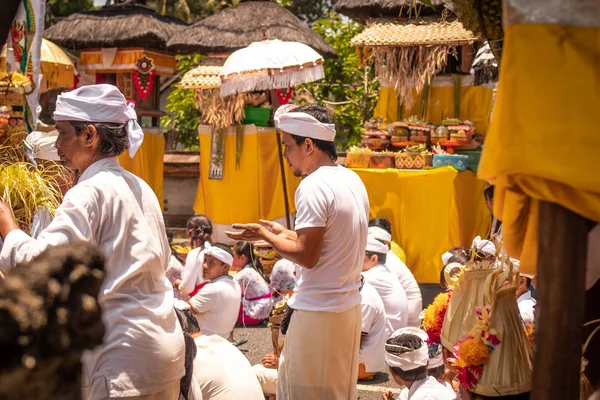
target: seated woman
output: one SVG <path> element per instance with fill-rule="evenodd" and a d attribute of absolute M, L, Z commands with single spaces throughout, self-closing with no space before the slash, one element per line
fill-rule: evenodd
<path fill-rule="evenodd" d="M 244 241 L 238 241 L 234 247 L 234 258 L 233 267 L 242 269 L 235 275 L 235 279 L 239 284 L 242 290 L 242 303 L 237 323 L 245 325 L 255 325 L 259 324 L 269 317 L 273 306 L 272 292 L 270 288 L 268 279 L 265 275 L 262 266 L 253 254 L 252 244 Z"/>

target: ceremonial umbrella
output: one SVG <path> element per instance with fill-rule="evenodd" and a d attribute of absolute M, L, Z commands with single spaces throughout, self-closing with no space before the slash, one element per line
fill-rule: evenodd
<path fill-rule="evenodd" d="M 42 91 L 51 90 L 61 88 L 66 88 L 71 89 L 74 84 L 74 77 L 75 67 L 67 54 L 58 46 L 47 39 L 43 39 L 41 47 L 41 72 L 44 78 L 42 85 L 46 84 Z M 0 55 L 0 69 L 4 70 L 6 67 L 6 54 L 7 48 L 4 46 Z"/>
<path fill-rule="evenodd" d="M 309 46 L 296 42 L 288 42 L 277 40 L 263 40 L 263 41 L 251 43 L 248 47 L 238 50 L 231 54 L 226 61 L 219 75 L 221 79 L 221 95 L 225 96 L 237 93 L 261 90 L 284 89 L 290 88 L 299 84 L 312 82 L 324 78 L 323 57 Z"/>

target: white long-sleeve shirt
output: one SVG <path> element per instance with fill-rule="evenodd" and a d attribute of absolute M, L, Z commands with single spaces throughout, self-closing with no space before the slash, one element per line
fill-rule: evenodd
<path fill-rule="evenodd" d="M 386 260 L 386 265 L 390 270 L 398 279 L 406 295 L 408 303 L 408 326 L 420 327 L 421 322 L 419 316 L 422 310 L 422 296 L 420 288 L 410 269 L 390 250 L 387 255 Z"/>
<path fill-rule="evenodd" d="M 99 246 L 105 255 L 105 277 L 98 295 L 105 331 L 104 343 L 93 350 L 85 352 L 82 358 L 83 367 L 82 384 L 84 391 L 93 399 L 109 397 L 125 397 L 156 393 L 167 389 L 184 375 L 184 345 L 182 332 L 173 309 L 173 289 L 165 276 L 170 254 L 162 213 L 156 196 L 147 184 L 121 167 L 116 158 L 106 158 L 94 163 L 83 172 L 77 185 L 67 192 L 51 223 L 35 240 L 20 230 L 11 231 L 6 237 L 0 256 L 0 266 L 9 273 L 16 264 L 31 260 L 49 246 L 64 244 L 77 240 L 91 242 Z"/>

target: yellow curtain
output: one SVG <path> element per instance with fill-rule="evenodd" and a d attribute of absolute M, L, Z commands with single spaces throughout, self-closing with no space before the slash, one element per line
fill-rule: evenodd
<path fill-rule="evenodd" d="M 103 56 L 101 50 L 90 50 L 82 51 L 79 58 L 78 65 L 92 71 L 99 70 L 105 73 L 112 73 L 135 69 L 138 58 L 145 56 L 152 59 L 158 75 L 171 75 L 175 72 L 176 66 L 176 61 L 173 55 L 164 54 L 139 48 L 119 48 L 116 53 L 110 68 L 103 68 Z"/>
<path fill-rule="evenodd" d="M 495 213 L 503 222 L 503 235 L 505 247 L 510 256 L 521 259 L 521 271 L 531 274 L 536 274 L 538 233 L 538 212 L 539 200 L 555 203 L 596 222 L 600 222 L 600 176 L 597 172 L 597 151 L 600 147 L 597 116 L 600 109 L 600 28 L 586 28 L 552 24 L 516 24 L 506 28 L 498 95 L 492 122 L 479 168 L 479 177 L 496 183 Z"/>
<path fill-rule="evenodd" d="M 487 133 L 492 107 L 493 89 L 482 86 L 463 86 L 460 90 L 460 119 L 472 121 L 477 132 L 483 134 Z M 450 86 L 430 86 L 429 98 L 424 120 L 436 124 L 441 124 L 443 117 L 454 117 L 454 88 Z M 374 112 L 374 118 L 383 118 L 388 122 L 398 121 L 398 100 L 394 88 L 381 87 L 379 99 Z M 415 100 L 411 107 L 404 107 L 402 114 L 402 118 L 420 114 L 422 94 L 417 96 L 416 89 L 413 89 L 413 96 Z"/>
<path fill-rule="evenodd" d="M 276 136 L 274 128 L 258 128 L 252 125 L 245 126 L 242 152 L 239 169 L 236 169 L 236 142 L 235 127 L 228 128 L 224 140 L 224 152 L 225 156 L 223 176 L 222 180 L 208 180 L 210 160 L 211 132 L 210 127 L 202 126 L 199 129 L 200 153 L 201 157 L 199 183 L 194 208 L 196 213 L 209 215 L 214 224 L 230 225 L 237 222 L 241 223 L 256 222 L 260 219 L 267 219 L 271 220 L 285 216 L 285 210 Z M 293 176 L 288 166 L 284 162 L 284 168 L 286 176 L 288 199 L 291 213 L 295 212 L 294 203 L 294 194 L 301 179 Z"/>
<path fill-rule="evenodd" d="M 476 179 L 475 174 L 469 171 L 459 172 L 450 167 L 421 171 L 403 171 L 391 169 L 355 169 L 366 187 L 371 205 L 370 218 L 385 217 L 391 221 L 394 238 L 406 253 L 408 266 L 419 283 L 439 283 L 439 273 L 442 266 L 441 255 L 452 247 L 459 246 L 470 246 L 473 238 L 478 235 L 485 237 L 489 232 L 491 224 L 491 216 L 485 204 L 483 193 L 487 183 Z"/>
<path fill-rule="evenodd" d="M 152 188 L 156 195 L 163 210 L 164 210 L 163 185 L 164 156 L 165 142 L 164 136 L 145 131 L 143 144 L 132 159 L 126 150 L 118 159 L 123 168 L 134 174 L 142 179 Z"/>

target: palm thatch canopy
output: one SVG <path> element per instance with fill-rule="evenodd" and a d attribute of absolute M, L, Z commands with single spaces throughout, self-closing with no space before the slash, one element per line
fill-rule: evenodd
<path fill-rule="evenodd" d="M 334 7 L 334 11 L 359 21 L 364 22 L 371 18 L 394 17 L 398 17 L 402 15 L 408 15 L 409 11 L 414 15 L 418 12 L 419 16 L 439 15 L 444 8 L 444 4 L 445 0 L 431 0 L 426 2 L 421 2 L 417 0 L 337 0 Z M 430 3 L 430 5 L 425 4 Z"/>
<path fill-rule="evenodd" d="M 187 25 L 182 21 L 177 19 L 160 15 L 150 8 L 135 4 L 117 4 L 92 11 L 72 14 L 44 31 L 44 37 L 64 47 L 75 50 L 95 48 L 122 47 L 141 47 L 147 49 L 166 50 L 166 44 L 173 34 L 179 31 Z"/>
<path fill-rule="evenodd" d="M 280 5 L 266 1 L 248 1 L 225 9 L 196 23 L 172 37 L 168 43 L 169 50 L 179 53 L 204 53 L 231 52 L 246 47 L 252 43 L 265 39 L 263 31 L 267 39 L 278 39 L 284 41 L 294 41 L 306 44 L 325 57 L 334 57 L 336 53 L 332 46 L 317 33 L 312 30 L 298 18 Z"/>

